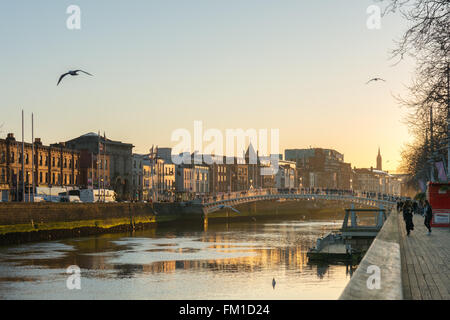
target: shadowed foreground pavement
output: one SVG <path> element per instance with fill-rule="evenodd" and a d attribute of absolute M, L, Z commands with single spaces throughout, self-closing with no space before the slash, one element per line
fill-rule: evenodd
<path fill-rule="evenodd" d="M 414 215 L 414 228 L 409 237 L 406 235 L 405 224 L 400 212 L 398 222 L 400 234 L 401 261 L 402 273 L 403 296 L 405 300 L 450 300 L 450 232 L 449 228 L 432 228 L 432 234 L 428 236 L 423 217 L 418 215 Z"/>

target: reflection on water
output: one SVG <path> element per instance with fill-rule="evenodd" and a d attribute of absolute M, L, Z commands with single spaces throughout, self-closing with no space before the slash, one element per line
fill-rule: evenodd
<path fill-rule="evenodd" d="M 203 226 L 162 227 L 130 234 L 111 234 L 102 236 L 5 247 L 0 247 L 0 298 L 7 299 L 337 299 L 356 268 L 344 265 L 308 265 L 306 254 L 308 248 L 314 245 L 317 238 L 332 230 L 338 229 L 342 222 L 329 219 L 321 221 L 297 220 L 292 221 L 246 222 L 223 224 L 209 223 L 206 230 Z M 75 264 L 81 268 L 81 290 L 67 290 L 66 285 L 66 268 Z M 276 289 L 272 287 L 272 278 L 276 279 Z"/>

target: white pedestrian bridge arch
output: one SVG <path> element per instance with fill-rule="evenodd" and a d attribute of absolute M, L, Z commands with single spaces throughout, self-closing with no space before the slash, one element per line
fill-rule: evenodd
<path fill-rule="evenodd" d="M 343 201 L 352 204 L 357 204 L 377 208 L 392 209 L 401 198 L 393 195 L 385 195 L 355 191 L 342 191 L 338 190 L 328 191 L 320 191 L 310 192 L 303 190 L 298 190 L 294 189 L 289 192 L 280 192 L 275 189 L 262 189 L 243 192 L 237 192 L 222 194 L 212 197 L 203 198 L 201 201 L 205 214 L 210 213 L 220 210 L 224 206 L 235 206 L 241 204 L 260 201 L 275 200 L 295 200 L 320 201 Z"/>

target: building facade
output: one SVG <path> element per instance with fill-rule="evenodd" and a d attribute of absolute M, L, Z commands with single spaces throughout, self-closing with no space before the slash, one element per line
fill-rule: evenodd
<path fill-rule="evenodd" d="M 353 178 L 354 189 L 359 191 L 372 193 L 379 194 L 386 194 L 398 196 L 402 195 L 402 180 L 395 176 L 390 174 L 387 172 L 378 170 L 371 168 L 370 169 L 364 168 L 359 169 L 355 168 Z"/>
<path fill-rule="evenodd" d="M 100 153 L 109 156 L 110 186 L 117 194 L 119 199 L 131 199 L 133 192 L 131 185 L 132 167 L 132 150 L 134 146 L 128 143 L 123 143 L 119 141 L 115 141 L 102 137 L 95 133 L 89 133 L 66 142 L 66 146 L 71 149 L 84 150 L 95 155 Z"/>
<path fill-rule="evenodd" d="M 150 159 L 148 155 L 143 155 L 133 154 L 132 181 L 133 200 L 140 201 L 167 201 L 173 198 L 175 191 L 175 165 L 162 159 Z"/>
<path fill-rule="evenodd" d="M 164 161 L 163 168 L 162 176 L 163 176 L 162 182 L 160 186 L 159 191 L 164 197 L 170 197 L 174 195 L 176 186 L 175 180 L 176 178 L 176 168 L 175 164 L 168 162 Z"/>
<path fill-rule="evenodd" d="M 176 191 L 178 193 L 182 196 L 187 194 L 196 195 L 204 195 L 210 193 L 210 177 L 209 168 L 207 165 L 191 164 L 182 164 L 176 166 L 176 175 L 175 179 Z"/>
<path fill-rule="evenodd" d="M 13 133 L 9 133 L 6 139 L 0 139 L 0 183 L 1 197 L 2 201 L 21 201 L 24 197 L 28 197 L 32 193 L 33 181 L 32 176 L 34 175 L 34 186 L 37 187 L 75 187 L 80 185 L 80 152 L 69 148 L 64 143 L 54 144 L 48 146 L 44 146 L 39 138 L 36 138 L 34 142 L 34 160 L 32 154 L 33 148 L 33 144 L 29 143 L 24 143 L 24 154 L 22 157 L 22 143 L 16 140 Z M 31 161 L 34 161 L 34 173 L 32 171 L 33 166 Z M 23 184 L 25 184 L 25 195 L 23 192 Z M 24 170 L 22 173 L 22 159 L 23 161 Z"/>
<path fill-rule="evenodd" d="M 297 176 L 296 163 L 293 161 L 280 160 L 278 165 L 278 169 L 277 173 L 275 177 L 275 184 L 276 188 L 281 189 L 292 189 L 298 187 L 298 181 Z"/>
<path fill-rule="evenodd" d="M 297 168 L 297 173 L 303 187 L 308 188 L 320 188 L 333 189 L 350 190 L 352 177 L 351 163 L 344 163 L 344 155 L 332 149 L 313 148 L 309 149 L 289 149 L 285 150 L 285 159 L 289 161 L 295 161 Z"/>
<path fill-rule="evenodd" d="M 245 158 L 234 158 L 234 164 L 229 164 L 230 176 L 230 180 L 231 192 L 242 191 L 246 191 L 250 189 L 250 183 L 248 165 L 246 162 Z"/>
<path fill-rule="evenodd" d="M 144 162 L 149 158 L 144 155 L 137 154 L 133 154 L 132 157 L 131 191 L 131 199 L 137 201 L 141 201 L 145 199 L 143 199 L 144 189 Z"/>
<path fill-rule="evenodd" d="M 101 188 L 105 188 L 107 189 L 111 187 L 110 170 L 109 171 L 110 160 L 109 156 L 102 154 L 99 158 L 98 154 L 94 154 L 83 149 L 80 153 L 80 188 L 92 188 L 96 189 Z"/>
<path fill-rule="evenodd" d="M 231 191 L 230 178 L 230 174 L 231 170 L 230 166 L 224 163 L 214 163 L 209 166 L 210 170 L 210 189 L 211 193 L 215 194 L 220 193 L 226 193 Z"/>

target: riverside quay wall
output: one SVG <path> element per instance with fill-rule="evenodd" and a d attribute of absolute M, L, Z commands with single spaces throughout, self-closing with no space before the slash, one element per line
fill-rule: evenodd
<path fill-rule="evenodd" d="M 161 210 L 162 214 L 158 214 L 158 204 L 153 207 L 151 204 L 139 203 L 111 203 L 91 204 L 61 203 L 0 203 L 0 244 L 6 244 L 45 240 L 51 240 L 69 237 L 85 236 L 109 232 L 127 231 L 144 228 L 157 222 L 175 221 L 184 211 L 178 210 L 174 204 L 168 204 Z"/>
<path fill-rule="evenodd" d="M 166 203 L 155 203 L 154 205 L 146 203 L 97 203 L 93 204 L 85 203 L 0 203 L 0 245 L 76 237 L 80 237 L 112 232 L 125 232 L 153 227 L 158 224 L 195 223 L 202 223 L 206 220 L 212 221 L 269 219 L 287 217 L 302 217 L 306 219 L 343 219 L 345 204 L 338 201 L 282 201 L 268 200 L 238 205 L 236 207 L 240 212 L 239 214 L 227 209 L 220 210 L 209 214 L 205 214 L 202 205 L 188 202 Z"/>
<path fill-rule="evenodd" d="M 340 297 L 340 300 L 403 300 L 401 268 L 400 235 L 398 229 L 398 221 L 400 215 L 392 210 L 388 218 L 359 265 L 356 271 Z"/>

